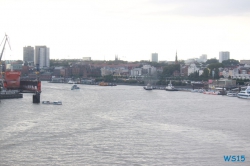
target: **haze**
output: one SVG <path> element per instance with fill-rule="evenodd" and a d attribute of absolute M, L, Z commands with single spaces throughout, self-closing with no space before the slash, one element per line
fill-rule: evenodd
<path fill-rule="evenodd" d="M 202 54 L 207 54 L 209 58 L 219 57 L 219 51 L 230 51 L 230 59 L 249 59 L 250 49 L 250 1 L 246 0 L 191 0 L 189 1 L 183 0 L 105 0 L 27 0 L 0 0 L 0 40 L 2 40 L 5 33 L 10 37 L 11 50 L 7 47 L 2 60 L 13 59 L 22 59 L 23 55 L 23 47 L 28 46 L 45 45 L 50 48 L 50 59 L 75 58 L 90 57 L 94 60 L 114 60 L 116 54 L 122 60 L 134 61 L 137 60 L 149 60 L 151 53 L 157 52 L 159 56 L 159 60 L 174 60 L 177 49 L 179 59 L 186 59 L 200 56 Z M 0 48 L 2 51 L 2 44 Z"/>

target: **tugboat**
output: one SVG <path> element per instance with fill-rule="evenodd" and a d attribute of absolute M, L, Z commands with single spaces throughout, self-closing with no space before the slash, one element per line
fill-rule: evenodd
<path fill-rule="evenodd" d="M 166 88 L 164 89 L 167 91 L 179 91 L 173 87 L 175 86 L 172 86 L 171 81 L 170 79 L 170 82 Z"/>
<path fill-rule="evenodd" d="M 71 90 L 80 89 L 75 83 L 71 88 Z"/>
<path fill-rule="evenodd" d="M 153 88 L 148 82 L 147 86 L 144 87 L 145 90 L 153 90 Z"/>

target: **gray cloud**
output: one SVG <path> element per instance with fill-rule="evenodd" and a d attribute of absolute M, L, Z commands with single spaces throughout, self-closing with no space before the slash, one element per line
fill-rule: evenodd
<path fill-rule="evenodd" d="M 213 16 L 234 15 L 250 14 L 250 0 L 151 0 L 153 1 L 149 1 L 154 5 L 166 5 L 166 6 L 170 5 L 174 5 L 177 7 L 173 10 L 159 11 L 158 14 L 167 14 L 182 15 L 203 16 Z"/>

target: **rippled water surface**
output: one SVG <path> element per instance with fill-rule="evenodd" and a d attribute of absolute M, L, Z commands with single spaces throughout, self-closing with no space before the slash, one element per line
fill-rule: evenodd
<path fill-rule="evenodd" d="M 250 100 L 246 100 L 224 96 L 207 95 L 188 92 L 169 92 L 162 90 L 145 91 L 142 87 L 132 86 L 103 87 L 99 86 L 78 85 L 82 89 L 73 91 L 70 84 L 54 84 L 43 82 L 42 87 L 41 101 L 46 100 L 52 101 L 61 100 L 63 105 L 32 104 L 32 94 L 25 94 L 23 99 L 2 100 L 0 104 L 0 165 L 125 165 L 218 165 L 250 165 Z M 245 162 L 239 163 L 225 162 L 223 155 L 245 155 Z"/>

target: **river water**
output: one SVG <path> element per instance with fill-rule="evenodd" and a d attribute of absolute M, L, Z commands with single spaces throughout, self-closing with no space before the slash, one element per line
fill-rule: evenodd
<path fill-rule="evenodd" d="M 162 90 L 147 91 L 138 86 L 124 86 L 106 87 L 91 85 L 79 85 L 80 90 L 71 90 L 71 84 L 57 84 L 42 82 L 41 100 L 47 100 L 52 101 L 61 100 L 63 105 L 32 104 L 32 94 L 24 94 L 24 98 L 18 99 L 2 100 L 0 104 L 0 165 L 102 165 L 106 166 L 113 165 L 160 165 L 197 165 L 201 166 L 230 165 L 250 165 L 250 101 L 226 96 L 209 95 L 187 92 L 170 92 Z M 245 161 L 236 163 L 224 161 L 224 155 L 245 155 Z"/>

